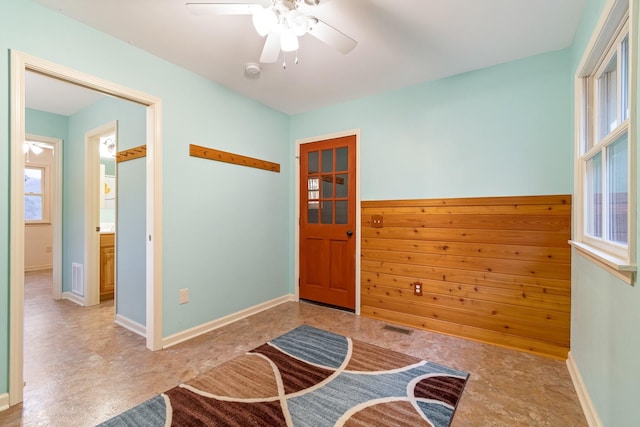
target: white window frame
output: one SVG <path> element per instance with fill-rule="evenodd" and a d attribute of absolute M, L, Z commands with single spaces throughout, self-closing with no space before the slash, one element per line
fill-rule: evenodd
<path fill-rule="evenodd" d="M 51 199 L 50 176 L 50 169 L 48 165 L 30 163 L 25 165 L 25 169 L 38 169 L 42 171 L 42 193 L 29 193 L 25 191 L 24 196 L 40 195 L 42 198 L 42 219 L 38 220 L 29 220 L 25 219 L 25 225 L 42 224 L 51 224 L 50 210 Z"/>
<path fill-rule="evenodd" d="M 611 0 L 607 3 L 575 74 L 575 152 L 574 175 L 574 229 L 572 246 L 581 254 L 628 283 L 632 283 L 636 269 L 636 200 L 637 82 L 637 19 L 634 19 L 636 0 Z M 627 225 L 628 241 L 626 245 L 607 240 L 606 225 L 602 231 L 603 238 L 589 236 L 586 232 L 586 165 L 588 160 L 598 153 L 602 154 L 603 175 L 606 174 L 607 160 L 606 156 L 608 147 L 626 132 L 627 135 L 628 153 L 628 206 Z M 598 96 L 597 79 L 601 76 L 614 54 L 617 54 L 619 71 L 621 57 L 618 47 L 623 40 L 628 33 L 628 87 L 629 117 L 623 121 L 618 121 L 614 130 L 609 129 L 608 135 L 598 140 Z M 607 186 L 603 180 L 603 214 L 605 213 Z M 618 94 L 620 93 L 620 79 L 617 80 Z M 617 105 L 618 118 L 621 106 Z"/>

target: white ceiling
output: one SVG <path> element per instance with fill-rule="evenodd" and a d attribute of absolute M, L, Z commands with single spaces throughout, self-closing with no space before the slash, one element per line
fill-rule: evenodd
<path fill-rule="evenodd" d="M 301 38 L 297 66 L 293 62 L 295 54 L 288 54 L 286 70 L 282 66 L 282 56 L 275 64 L 263 64 L 260 78 L 252 81 L 244 77 L 244 64 L 258 61 L 265 41 L 254 30 L 250 16 L 194 15 L 188 11 L 183 0 L 35 0 L 36 2 L 127 42 L 280 111 L 293 114 L 348 100 L 494 65 L 533 55 L 568 47 L 571 43 L 586 0 L 323 0 L 315 7 L 302 4 L 300 11 L 317 17 L 358 41 L 358 47 L 344 55 L 307 34 Z M 228 3 L 241 2 L 237 0 L 222 0 Z M 264 5 L 265 0 L 253 0 Z"/>
<path fill-rule="evenodd" d="M 33 72 L 27 72 L 25 77 L 25 100 L 27 107 L 42 111 L 53 113 L 65 116 L 71 116 L 86 107 L 93 104 L 106 95 L 100 93 L 83 87 L 46 76 Z"/>

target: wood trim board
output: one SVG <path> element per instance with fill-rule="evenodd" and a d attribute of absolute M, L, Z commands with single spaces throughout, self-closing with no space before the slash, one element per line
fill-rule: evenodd
<path fill-rule="evenodd" d="M 146 145 L 140 145 L 142 146 L 135 147 L 125 150 L 121 151 L 116 154 L 116 163 L 119 163 L 139 158 L 146 157 L 147 150 Z"/>
<path fill-rule="evenodd" d="M 190 144 L 189 147 L 189 152 L 190 156 L 244 166 L 261 169 L 278 173 L 280 172 L 280 164 L 246 156 L 223 151 L 211 148 Z"/>

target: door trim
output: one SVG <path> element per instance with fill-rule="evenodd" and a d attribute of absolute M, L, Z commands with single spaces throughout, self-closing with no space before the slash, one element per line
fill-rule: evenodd
<path fill-rule="evenodd" d="M 360 303 L 361 299 L 360 292 L 360 258 L 359 254 L 361 249 L 361 201 L 360 190 L 361 186 L 360 173 L 360 129 L 355 129 L 351 130 L 324 135 L 300 139 L 296 140 L 295 151 L 296 160 L 295 165 L 295 183 L 294 191 L 295 195 L 294 206 L 294 217 L 295 221 L 294 234 L 294 290 L 295 300 L 299 302 L 300 254 L 300 184 L 300 145 L 348 136 L 355 136 L 356 144 L 356 207 L 356 232 L 355 281 L 355 314 L 360 316 Z"/>
<path fill-rule="evenodd" d="M 84 260 L 85 279 L 84 286 L 84 306 L 100 305 L 100 233 L 96 232 L 95 227 L 100 224 L 99 198 L 100 178 L 100 169 L 94 166 L 100 162 L 99 146 L 101 137 L 108 134 L 118 134 L 118 121 L 112 121 L 85 133 L 85 157 L 84 174 L 85 178 L 84 223 L 85 227 Z"/>
<path fill-rule="evenodd" d="M 9 348 L 9 404 L 14 405 L 23 400 L 24 284 L 24 183 L 21 175 L 24 168 L 22 146 L 25 136 L 25 71 L 32 71 L 95 90 L 146 106 L 146 141 L 147 149 L 146 166 L 147 170 L 146 197 L 147 244 L 146 249 L 146 320 L 147 326 L 146 346 L 151 350 L 159 350 L 162 346 L 162 157 L 162 102 L 160 98 L 95 77 L 12 49 L 10 55 L 11 86 L 10 101 L 11 124 L 10 129 L 11 137 L 10 164 L 11 168 L 10 199 L 10 244 L 9 275 L 10 285 Z"/>

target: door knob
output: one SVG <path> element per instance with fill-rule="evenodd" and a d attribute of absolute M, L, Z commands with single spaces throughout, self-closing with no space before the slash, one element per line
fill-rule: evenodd
<path fill-rule="evenodd" d="M 346 233 L 348 237 L 351 237 L 353 235 L 353 231 L 352 230 L 348 230 Z"/>

